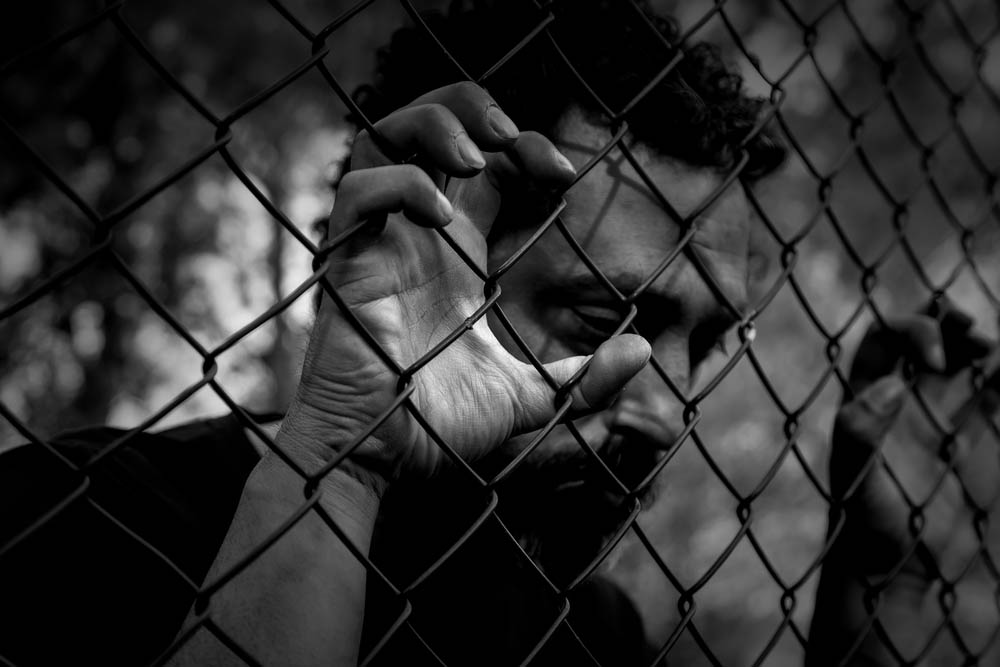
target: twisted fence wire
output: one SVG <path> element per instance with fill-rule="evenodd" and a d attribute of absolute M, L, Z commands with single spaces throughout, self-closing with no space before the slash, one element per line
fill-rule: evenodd
<path fill-rule="evenodd" d="M 202 360 L 202 376 L 82 465 L 73 464 L 0 401 L 0 413 L 31 446 L 44 449 L 77 474 L 78 486 L 0 548 L 0 559 L 74 503 L 86 502 L 175 571 L 196 598 L 194 620 L 155 662 L 162 665 L 202 627 L 248 664 L 257 664 L 255 658 L 212 619 L 212 595 L 248 567 L 310 512 L 316 512 L 372 576 L 398 598 L 401 610 L 363 660 L 367 665 L 397 633 L 408 632 L 443 665 L 433 645 L 414 627 L 410 596 L 484 525 L 494 523 L 561 604 L 522 662 L 527 665 L 561 628 L 600 665 L 568 618 L 570 593 L 594 571 L 628 533 L 636 539 L 677 594 L 678 621 L 668 636 L 652 638 L 658 650 L 653 664 L 669 658 L 678 641 L 686 634 L 711 664 L 723 664 L 699 625 L 698 596 L 741 543 L 747 542 L 780 592 L 778 623 L 751 664 L 764 664 L 779 641 L 790 635 L 805 649 L 808 632 L 793 617 L 802 589 L 813 581 L 841 528 L 843 513 L 814 558 L 794 580 L 782 574 L 753 527 L 754 506 L 783 465 L 794 463 L 817 494 L 836 511 L 838 503 L 799 445 L 800 419 L 831 384 L 850 395 L 849 381 L 842 369 L 845 336 L 866 316 L 885 325 L 889 318 L 874 298 L 881 268 L 900 250 L 933 301 L 940 301 L 964 272 L 974 279 L 997 315 L 1000 299 L 973 256 L 977 235 L 989 234 L 998 221 L 997 169 L 988 165 L 958 118 L 963 104 L 973 92 L 983 93 L 995 112 L 1000 113 L 1000 98 L 981 72 L 989 43 L 1000 31 L 1000 20 L 978 40 L 964 23 L 953 0 L 930 0 L 918 6 L 895 0 L 914 52 L 886 56 L 869 40 L 848 0 L 834 0 L 806 19 L 789 0 L 778 0 L 787 17 L 802 31 L 802 48 L 782 72 L 766 72 L 730 16 L 736 0 L 718 0 L 672 44 L 647 23 L 663 44 L 663 66 L 631 100 L 616 109 L 603 100 L 560 47 L 552 31 L 554 3 L 531 2 L 539 19 L 513 46 L 477 78 L 440 41 L 409 0 L 398 2 L 435 43 L 454 68 L 455 79 L 484 84 L 530 43 L 547 42 L 603 115 L 612 138 L 580 171 L 566 192 L 571 193 L 600 161 L 613 154 L 628 162 L 682 233 L 675 249 L 633 293 L 621 293 L 600 270 L 560 217 L 566 202 L 558 201 L 529 240 L 495 271 L 487 272 L 472 263 L 445 228 L 437 231 L 484 281 L 485 302 L 472 316 L 407 368 L 401 366 L 375 342 L 326 278 L 331 254 L 365 225 L 364 221 L 318 246 L 268 197 L 230 151 L 233 125 L 308 73 L 317 72 L 379 146 L 397 156 L 326 63 L 338 33 L 379 0 L 361 0 L 318 31 L 312 31 L 281 0 L 267 0 L 273 11 L 302 37 L 302 62 L 274 83 L 222 116 L 212 112 L 192 89 L 168 71 L 123 15 L 124 1 L 113 2 L 77 26 L 0 65 L 0 82 L 29 68 L 38 59 L 107 24 L 214 131 L 212 143 L 108 213 L 98 212 L 0 113 L 0 127 L 8 142 L 83 216 L 89 226 L 90 247 L 74 261 L 28 289 L 0 310 L 0 323 L 25 310 L 98 262 L 112 267 L 142 299 Z M 572 404 L 570 392 L 583 372 L 559 386 L 498 304 L 502 277 L 545 233 L 558 233 L 626 312 L 617 333 L 636 330 L 636 299 L 683 254 L 735 319 L 739 344 L 713 378 L 691 397 L 682 393 L 654 355 L 651 366 L 684 407 L 684 427 L 666 455 L 633 487 L 620 480 L 566 416 Z M 303 478 L 303 504 L 272 535 L 215 579 L 199 584 L 89 495 L 90 473 L 117 450 L 129 447 L 136 435 L 149 430 L 203 387 L 210 387 L 250 431 Z M 202 345 L 111 245 L 117 226 L 216 154 L 280 227 L 313 255 L 312 273 L 304 282 L 213 348 Z M 310 474 L 289 457 L 220 384 L 218 358 L 318 285 L 338 305 L 374 351 L 398 375 L 400 391 L 390 406 L 323 468 Z M 396 584 L 353 544 L 321 506 L 318 481 L 339 465 L 395 410 L 407 410 L 481 492 L 481 510 L 447 550 L 404 588 Z M 743 141 L 743 152 L 715 190 L 687 216 L 681 216 L 639 163 L 627 141 L 629 112 L 683 61 L 692 35 L 716 20 L 771 91 L 760 120 Z M 556 395 L 556 414 L 525 451 L 491 479 L 484 479 L 435 431 L 411 401 L 414 375 L 490 311 Z M 626 518 L 600 552 L 566 585 L 557 584 L 529 556 L 497 514 L 498 486 L 559 424 L 563 424 L 621 499 Z M 694 582 L 684 583 L 639 522 L 643 492 L 683 448 L 694 449 L 731 497 L 740 528 Z M 747 361 L 783 421 L 784 441 L 755 487 L 744 493 L 731 481 L 699 433 L 703 401 L 738 363 Z M 702 213 L 735 182 L 741 182 L 747 198 L 779 250 L 780 271 L 756 303 L 743 310 L 730 303 L 691 241 Z M 754 349 L 758 316 L 788 288 L 825 344 L 826 367 L 809 392 L 794 404 L 782 399 Z M 784 233 L 745 179 L 746 146 L 767 123 L 774 123 L 817 186 L 816 207 L 799 229 Z M 985 544 L 990 508 L 978 505 L 951 462 L 934 487 L 936 491 L 948 476 L 961 485 L 982 546 L 955 577 L 946 575 L 930 556 L 938 583 L 941 620 L 918 657 L 901 655 L 876 615 L 883 583 L 864 582 L 872 629 L 900 664 L 913 664 L 928 655 L 943 633 L 948 633 L 968 664 L 975 664 L 996 647 L 1000 622 L 982 646 L 970 646 L 953 618 L 958 586 L 977 562 L 984 564 L 994 586 L 1000 585 L 1000 570 Z M 833 229 L 847 258 L 860 273 L 858 304 L 836 329 L 826 325 L 795 274 L 800 244 L 825 220 Z M 816 164 L 799 141 L 783 110 L 787 82 L 802 68 L 811 66 L 850 129 L 841 154 L 827 170 Z M 835 13 L 846 19 L 880 77 L 883 94 L 864 109 L 854 112 L 825 73 L 815 51 L 825 23 Z M 869 262 L 855 246 L 831 203 L 838 175 L 855 158 L 891 211 L 892 240 Z M 906 196 L 894 194 L 861 142 L 867 119 L 886 105 L 921 158 L 922 181 Z M 959 240 L 962 255 L 945 280 L 936 283 L 925 270 L 907 232 L 908 210 L 926 190 Z M 914 58 L 948 103 L 950 125 L 930 142 L 921 137 L 892 84 L 900 59 Z M 954 137 L 966 158 L 981 178 L 986 205 L 979 221 L 964 224 L 930 167 L 940 146 Z M 940 5 L 968 50 L 974 77 L 958 89 L 937 68 L 919 36 L 925 15 Z M 932 499 L 912 499 L 886 462 L 882 461 L 910 510 L 911 532 L 919 539 L 924 526 L 923 511 Z M 922 411 L 947 447 L 963 425 L 945 426 L 913 387 Z M 981 393 L 986 379 L 981 370 L 973 372 L 974 390 Z M 638 17 L 643 11 L 630 0 Z"/>

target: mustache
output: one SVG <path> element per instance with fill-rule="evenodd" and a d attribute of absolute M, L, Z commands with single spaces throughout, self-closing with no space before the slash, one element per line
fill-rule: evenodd
<path fill-rule="evenodd" d="M 602 493 L 623 500 L 628 496 L 637 498 L 645 505 L 655 499 L 657 484 L 647 478 L 668 453 L 662 443 L 653 443 L 645 436 L 610 433 L 595 450 L 596 457 L 579 445 L 553 453 L 539 461 L 526 461 L 498 486 L 499 492 L 508 487 L 517 495 L 549 496 L 571 489 Z"/>
<path fill-rule="evenodd" d="M 654 502 L 658 484 L 642 484 L 666 452 L 617 435 L 608 435 L 596 453 L 601 462 L 580 447 L 559 451 L 536 463 L 515 470 L 497 489 L 500 496 L 499 514 L 526 551 L 558 585 L 565 585 L 590 567 L 611 538 L 622 529 L 634 514 L 636 498 L 644 509 Z"/>

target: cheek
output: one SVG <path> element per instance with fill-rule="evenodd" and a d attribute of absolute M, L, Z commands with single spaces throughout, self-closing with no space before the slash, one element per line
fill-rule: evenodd
<path fill-rule="evenodd" d="M 746 291 L 748 278 L 751 271 L 750 260 L 749 232 L 746 227 L 732 226 L 737 228 L 732 230 L 720 241 L 714 241 L 711 245 L 699 243 L 694 244 L 694 249 L 702 259 L 725 294 L 732 295 L 743 295 Z"/>
<path fill-rule="evenodd" d="M 721 256 L 714 266 L 718 283 L 724 294 L 731 295 L 746 295 L 750 270 L 748 255 L 744 254 L 738 255 L 727 255 Z"/>
<path fill-rule="evenodd" d="M 529 252 L 500 279 L 502 293 L 497 302 L 509 322 L 524 342 L 540 361 L 547 363 L 570 355 L 557 334 L 560 325 L 558 309 L 554 307 L 541 296 L 540 287 L 545 277 L 543 271 L 552 269 L 550 265 L 539 266 L 533 253 Z M 490 326 L 497 338 L 512 355 L 524 362 L 529 361 L 495 314 L 491 309 L 489 316 Z"/>
<path fill-rule="evenodd" d="M 654 357 L 676 388 L 687 395 L 690 389 L 692 375 L 689 336 L 688 332 L 680 330 L 668 330 L 651 343 Z M 648 370 L 651 380 L 659 386 L 664 384 L 663 379 L 651 365 Z"/>
<path fill-rule="evenodd" d="M 568 352 L 554 333 L 556 323 L 554 319 L 556 315 L 542 304 L 529 285 L 520 285 L 515 281 L 503 280 L 502 285 L 503 292 L 497 303 L 519 337 L 543 364 L 568 356 Z M 512 356 L 525 363 L 530 361 L 495 313 L 491 310 L 487 316 L 492 331 L 499 341 Z"/>

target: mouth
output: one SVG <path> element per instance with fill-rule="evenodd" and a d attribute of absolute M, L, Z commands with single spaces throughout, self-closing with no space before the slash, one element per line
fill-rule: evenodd
<path fill-rule="evenodd" d="M 501 486 L 509 489 L 505 502 L 509 505 L 520 506 L 527 518 L 541 520 L 545 515 L 558 514 L 577 508 L 577 513 L 586 507 L 588 512 L 598 512 L 602 515 L 614 514 L 632 498 L 637 498 L 645 507 L 654 500 L 657 484 L 649 483 L 638 489 L 665 454 L 664 449 L 655 447 L 621 433 L 613 433 L 608 435 L 596 450 L 600 463 L 590 454 L 579 449 L 550 456 L 544 461 L 518 470 Z"/>
<path fill-rule="evenodd" d="M 556 580 L 569 581 L 580 572 L 632 515 L 637 498 L 644 508 L 652 503 L 657 484 L 653 483 L 636 490 L 666 453 L 663 447 L 656 447 L 631 433 L 616 432 L 607 435 L 595 450 L 600 461 L 578 447 L 558 447 L 558 452 L 534 462 L 526 462 L 497 487 L 500 497 L 499 514 L 525 550 Z"/>

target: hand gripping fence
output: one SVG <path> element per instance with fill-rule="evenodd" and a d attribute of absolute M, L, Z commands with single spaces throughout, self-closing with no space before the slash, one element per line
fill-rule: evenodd
<path fill-rule="evenodd" d="M 109 265 L 160 318 L 202 358 L 202 376 L 81 466 L 67 460 L 5 402 L 0 402 L 0 413 L 31 447 L 43 448 L 76 473 L 77 487 L 0 548 L 0 560 L 74 503 L 87 503 L 175 570 L 194 594 L 196 620 L 156 660 L 163 665 L 200 627 L 208 630 L 248 665 L 259 661 L 213 620 L 212 596 L 258 558 L 308 513 L 315 511 L 369 572 L 397 598 L 401 611 L 363 660 L 369 663 L 396 633 L 409 633 L 435 658 L 438 651 L 413 625 L 410 595 L 488 522 L 510 535 L 510 545 L 562 603 L 521 663 L 528 664 L 557 632 L 580 644 L 596 665 L 585 636 L 569 621 L 569 594 L 588 578 L 623 540 L 631 541 L 676 595 L 676 614 L 670 628 L 650 639 L 656 649 L 653 665 L 697 655 L 706 664 L 736 664 L 715 646 L 719 633 L 708 628 L 714 621 L 699 613 L 699 600 L 738 548 L 749 549 L 778 598 L 766 607 L 769 631 L 748 640 L 743 664 L 780 664 L 789 644 L 805 652 L 812 587 L 845 524 L 844 497 L 833 494 L 817 461 L 801 445 L 804 420 L 829 387 L 853 395 L 842 365 L 851 351 L 844 346 L 865 319 L 889 327 L 891 313 L 875 299 L 884 267 L 901 255 L 915 275 L 915 287 L 939 312 L 961 280 L 970 280 L 993 321 L 1000 315 L 997 276 L 976 254 L 982 239 L 998 239 L 997 169 L 961 121 L 962 108 L 976 103 L 983 114 L 1000 115 L 1000 100 L 988 67 L 990 42 L 1000 33 L 1000 19 L 995 8 L 987 31 L 970 29 L 957 0 L 883 1 L 895 11 L 907 48 L 888 57 L 871 41 L 858 15 L 859 1 L 820 2 L 807 13 L 790 0 L 776 0 L 772 9 L 802 35 L 794 57 L 777 69 L 753 53 L 734 16 L 746 0 L 707 1 L 704 15 L 685 18 L 684 32 L 673 42 L 663 39 L 663 68 L 629 103 L 611 108 L 578 70 L 552 34 L 555 4 L 524 0 L 537 11 L 537 25 L 510 40 L 516 45 L 481 75 L 468 71 L 444 46 L 409 0 L 398 2 L 416 25 L 428 33 L 454 68 L 453 81 L 470 80 L 484 85 L 529 43 L 547 43 L 602 112 L 613 138 L 584 166 L 566 192 L 571 194 L 606 155 L 621 155 L 682 232 L 675 248 L 637 290 L 624 294 L 608 279 L 562 220 L 565 198 L 552 207 L 529 240 L 492 273 L 477 266 L 444 228 L 438 232 L 483 281 L 485 302 L 471 317 L 406 368 L 381 349 L 326 278 L 333 252 L 361 229 L 367 220 L 318 246 L 289 219 L 229 151 L 235 125 L 309 72 L 318 72 L 334 94 L 389 155 L 399 155 L 375 128 L 328 65 L 336 40 L 378 0 L 362 0 L 318 31 L 311 30 L 286 3 L 268 0 L 276 21 L 285 22 L 301 36 L 302 60 L 293 70 L 223 116 L 215 115 L 191 87 L 168 71 L 123 14 L 124 1 L 111 2 L 79 25 L 11 59 L 0 67 L 0 82 L 28 70 L 39 59 L 92 32 L 108 27 L 148 64 L 150 76 L 158 77 L 215 131 L 212 143 L 106 214 L 92 207 L 0 111 L 0 127 L 8 151 L 12 148 L 83 215 L 91 227 L 90 247 L 72 262 L 1 305 L 0 326 L 96 264 Z M 638 484 L 630 487 L 617 476 L 567 416 L 581 372 L 563 386 L 556 383 L 500 307 L 501 279 L 544 234 L 559 234 L 627 313 L 616 333 L 635 332 L 636 300 L 682 254 L 737 322 L 739 345 L 693 395 L 684 395 L 654 354 L 652 368 L 683 406 L 684 427 L 668 452 Z M 91 472 L 206 386 L 213 390 L 246 427 L 302 477 L 303 503 L 283 526 L 219 577 L 197 583 L 89 495 Z M 204 347 L 139 277 L 113 245 L 120 224 L 217 154 L 279 226 L 313 255 L 309 278 L 215 347 Z M 816 194 L 792 231 L 769 215 L 768 204 L 746 181 L 746 149 L 712 194 L 682 217 L 641 166 L 627 140 L 629 112 L 684 60 L 694 34 L 712 22 L 770 91 L 767 106 L 742 143 L 744 147 L 769 123 L 777 126 Z M 307 472 L 285 453 L 220 384 L 218 358 L 319 284 L 398 378 L 398 394 L 389 407 L 320 471 Z M 427 570 L 402 589 L 355 547 L 321 505 L 319 480 L 338 466 L 395 410 L 407 410 L 482 494 L 468 501 L 483 510 Z M 935 430 L 946 466 L 928 498 L 914 497 L 887 459 L 873 459 L 887 474 L 908 508 L 913 547 L 930 565 L 940 614 L 917 655 L 901 653 L 880 616 L 881 595 L 913 553 L 892 565 L 885 581 L 861 581 L 868 613 L 864 636 L 875 635 L 895 665 L 913 665 L 948 644 L 957 664 L 985 664 L 998 659 L 1000 573 L 988 540 L 993 510 L 975 499 L 950 453 L 963 424 L 944 424 L 914 384 L 908 390 Z M 555 392 L 557 413 L 526 450 L 492 478 L 484 479 L 436 432 L 410 401 L 414 375 L 490 311 Z M 510 534 L 495 511 L 502 501 L 496 489 L 561 422 L 606 479 L 607 487 L 620 495 L 625 518 L 599 553 L 566 584 L 555 584 Z M 694 453 L 721 487 L 737 527 L 691 578 L 665 554 L 642 519 L 644 490 L 678 460 L 678 452 Z M 739 184 L 778 252 L 779 270 L 754 304 L 743 310 L 730 302 L 691 241 L 702 215 L 732 184 Z M 780 439 L 763 474 L 749 492 L 733 482 L 704 435 L 702 404 L 740 363 L 749 366 L 782 423 Z M 830 510 L 831 530 L 791 578 L 754 525 L 755 508 L 784 468 L 790 467 Z M 783 397 L 759 352 L 758 321 L 781 293 L 792 295 L 821 339 L 825 369 L 802 396 Z M 833 230 L 838 255 L 859 274 L 855 304 L 836 328 L 826 324 L 796 269 L 812 233 L 825 224 Z M 842 150 L 832 167 L 821 166 L 809 153 L 785 111 L 802 68 L 814 68 L 825 93 L 849 129 L 832 137 Z M 923 540 L 926 508 L 945 483 L 957 483 L 980 544 L 959 573 L 944 572 Z M 867 259 L 833 209 L 837 178 L 851 166 L 867 180 L 891 212 L 883 220 L 892 239 L 874 259 Z M 823 72 L 820 37 L 834 20 L 859 42 L 870 72 L 879 78 L 882 94 L 861 111 Z M 863 140 L 866 123 L 879 112 L 889 115 L 920 160 L 920 183 L 903 197 L 891 188 Z M 911 211 L 928 192 L 950 242 L 961 248 L 956 263 L 938 280 L 927 269 L 906 228 Z M 895 81 L 903 62 L 915 68 L 948 109 L 946 130 L 929 141 L 915 126 L 920 110 L 904 108 Z M 975 174 L 980 212 L 973 221 L 955 206 L 931 165 L 944 142 L 955 140 L 964 166 Z M 937 64 L 932 44 L 924 44 L 925 19 L 942 16 L 957 38 L 971 75 L 959 86 Z M 958 615 L 961 594 L 975 568 L 980 586 L 993 592 L 991 616 L 980 619 L 985 639 L 970 640 Z M 982 366 L 972 362 L 973 394 L 983 397 L 993 379 Z M 992 456 L 999 454 L 1000 431 L 990 419 Z M 860 635 L 845 660 L 860 648 Z"/>

